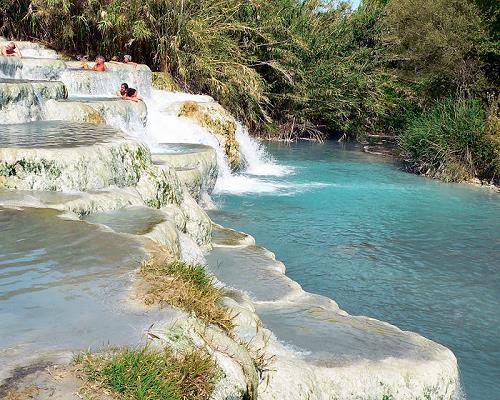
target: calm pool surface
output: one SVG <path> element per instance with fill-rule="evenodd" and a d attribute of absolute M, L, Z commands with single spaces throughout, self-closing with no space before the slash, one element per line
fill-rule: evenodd
<path fill-rule="evenodd" d="M 415 331 L 452 349 L 458 358 L 464 390 L 468 400 L 500 399 L 500 194 L 488 190 L 467 185 L 446 184 L 402 172 L 393 162 L 365 154 L 353 147 L 330 142 L 323 144 L 301 143 L 291 145 L 269 144 L 268 150 L 280 164 L 291 166 L 293 173 L 280 177 L 254 177 L 267 189 L 260 192 L 231 191 L 213 195 L 218 208 L 210 213 L 215 222 L 252 234 L 260 244 L 274 252 L 287 265 L 287 274 L 301 284 L 305 290 L 325 295 L 336 300 L 342 308 L 354 315 L 366 315 L 393 323 L 405 330 Z"/>

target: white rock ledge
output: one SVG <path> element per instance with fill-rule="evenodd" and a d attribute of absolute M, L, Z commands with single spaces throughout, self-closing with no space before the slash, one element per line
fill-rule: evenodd
<path fill-rule="evenodd" d="M 265 348 L 267 357 L 273 360 L 258 389 L 258 399 L 299 399 L 380 400 L 453 399 L 458 391 L 459 381 L 457 361 L 453 353 L 443 346 L 412 332 L 403 331 L 391 324 L 366 317 L 349 315 L 332 300 L 322 296 L 307 293 L 295 282 L 284 275 L 284 265 L 276 261 L 273 254 L 252 244 L 251 236 L 214 226 L 214 249 L 207 257 L 209 268 L 223 282 L 234 288 L 228 305 L 237 315 L 239 336 L 251 341 L 257 347 Z"/>

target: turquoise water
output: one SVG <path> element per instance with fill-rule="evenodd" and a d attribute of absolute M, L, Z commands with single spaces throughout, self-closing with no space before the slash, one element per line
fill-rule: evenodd
<path fill-rule="evenodd" d="M 334 142 L 322 144 L 300 143 L 291 145 L 269 144 L 268 150 L 280 164 L 285 164 L 293 168 L 293 173 L 280 177 L 255 177 L 253 188 L 264 187 L 260 193 L 235 189 L 233 194 L 227 192 L 213 195 L 219 209 L 211 212 L 211 217 L 220 224 L 252 234 L 260 244 L 274 252 L 287 265 L 287 274 L 302 285 L 305 290 L 325 295 L 336 300 L 342 308 L 354 315 L 366 315 L 391 322 L 403 329 L 415 331 L 452 349 L 458 358 L 464 390 L 468 400 L 500 399 L 500 194 L 467 185 L 446 184 L 402 172 L 393 162 L 365 154 L 355 148 L 342 146 Z"/>

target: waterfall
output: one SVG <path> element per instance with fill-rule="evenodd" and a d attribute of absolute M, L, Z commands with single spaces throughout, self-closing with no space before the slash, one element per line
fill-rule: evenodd
<path fill-rule="evenodd" d="M 236 138 L 238 142 L 243 162 L 243 166 L 240 172 L 232 172 L 225 153 L 215 136 L 206 129 L 189 119 L 170 114 L 166 111 L 171 104 L 183 101 L 210 102 L 214 100 L 207 96 L 176 92 L 170 92 L 159 90 L 153 90 L 151 97 L 144 99 L 148 109 L 148 120 L 146 128 L 139 137 L 148 143 L 153 152 L 162 152 L 161 143 L 194 143 L 208 145 L 216 149 L 219 169 L 219 175 L 214 192 L 231 192 L 235 193 L 258 192 L 269 192 L 278 189 L 280 185 L 263 178 L 288 174 L 291 170 L 286 167 L 278 165 L 259 143 L 249 135 L 248 131 L 241 123 L 237 122 Z"/>
<path fill-rule="evenodd" d="M 158 153 L 165 152 L 166 143 L 191 143 L 208 145 L 216 150 L 219 172 L 215 192 L 232 192 L 236 193 L 257 192 L 270 192 L 279 188 L 279 184 L 271 180 L 272 177 L 278 177 L 291 172 L 286 168 L 278 165 L 255 139 L 251 138 L 247 130 L 241 123 L 237 123 L 236 137 L 239 147 L 242 168 L 237 172 L 232 172 L 224 150 L 216 136 L 208 130 L 188 118 L 178 116 L 168 107 L 183 101 L 193 101 L 199 103 L 214 102 L 210 96 L 197 95 L 151 89 L 151 71 L 145 65 L 130 65 L 107 62 L 107 72 L 100 72 L 81 69 L 81 63 L 76 61 L 64 61 L 53 56 L 49 50 L 42 47 L 23 43 L 23 49 L 30 55 L 46 58 L 18 58 L 0 57 L 0 85 L 6 86 L 2 92 L 7 93 L 5 88 L 12 82 L 17 91 L 21 86 L 26 88 L 21 96 L 14 95 L 0 99 L 2 108 L 0 115 L 3 121 L 12 123 L 39 120 L 102 121 L 144 141 L 152 151 Z M 119 101 L 115 95 L 122 81 L 137 89 L 147 106 L 147 123 L 144 127 L 146 111 L 144 104 Z M 24 79 L 22 84 L 14 79 Z M 69 99 L 65 100 L 67 88 Z M 37 80 L 36 86 L 32 80 Z"/>
<path fill-rule="evenodd" d="M 239 122 L 237 123 L 236 138 L 240 147 L 240 152 L 243 157 L 245 165 L 245 171 L 247 174 L 264 176 L 268 175 L 273 176 L 282 176 L 291 173 L 291 168 L 277 164 L 273 158 L 269 155 L 261 144 L 255 139 L 251 137 L 246 127 Z"/>

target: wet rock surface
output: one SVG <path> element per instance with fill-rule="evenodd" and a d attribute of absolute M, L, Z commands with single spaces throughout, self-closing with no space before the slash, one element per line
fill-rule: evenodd
<path fill-rule="evenodd" d="M 82 70 L 79 62 L 61 61 L 53 51 L 41 45 L 18 42 L 26 58 L 0 57 L 0 218 L 0 248 L 7 250 L 0 253 L 0 286 L 7 288 L 0 296 L 0 355 L 7 360 L 0 368 L 0 397 L 15 389 L 21 398 L 52 399 L 78 398 L 79 380 L 67 366 L 73 350 L 109 345 L 131 345 L 153 338 L 155 344 L 182 347 L 185 343 L 208 350 L 223 371 L 212 400 L 267 399 L 452 399 L 458 385 L 457 361 L 451 351 L 416 334 L 373 319 L 348 315 L 332 300 L 304 292 L 299 284 L 284 275 L 285 267 L 272 253 L 257 245 L 251 236 L 213 224 L 197 202 L 203 193 L 211 193 L 217 179 L 217 155 L 213 148 L 200 145 L 164 144 L 152 154 L 146 145 L 107 124 L 113 116 L 122 119 L 112 125 L 146 124 L 147 112 L 145 102 L 131 103 L 116 98 L 115 93 L 121 82 L 127 82 L 145 96 L 151 92 L 151 71 L 146 66 L 109 63 L 106 72 Z M 222 302 L 234 316 L 235 332 L 226 333 L 178 310 L 144 307 L 132 293 L 134 271 L 142 259 L 156 253 L 176 259 L 188 254 L 212 249 L 206 256 L 207 268 L 220 280 L 216 283 L 226 290 Z M 208 97 L 205 101 L 183 101 L 172 104 L 167 112 L 193 120 L 215 136 L 233 170 L 243 163 L 236 135 L 237 121 L 220 106 Z M 63 362 L 62 370 L 53 366 Z"/>
<path fill-rule="evenodd" d="M 233 231 L 221 232 L 222 228 L 215 227 L 214 247 L 207 257 L 208 266 L 220 280 L 237 291 L 230 296 L 233 300 L 226 304 L 238 314 L 237 331 L 241 337 L 251 338 L 251 342 L 265 354 L 271 365 L 263 374 L 266 384 L 259 385 L 259 399 L 303 398 L 316 399 L 380 399 L 386 397 L 395 399 L 436 398 L 453 398 L 458 386 L 458 374 L 455 356 L 451 351 L 440 345 L 412 332 L 405 332 L 390 324 L 369 318 L 349 315 L 330 299 L 304 292 L 299 285 L 284 275 L 284 266 L 276 261 L 273 254 L 257 246 L 245 244 L 248 240 L 243 233 L 238 235 Z"/>
<path fill-rule="evenodd" d="M 183 102 L 175 103 L 170 106 L 167 111 L 175 114 L 179 116 L 189 118 L 195 121 L 203 127 L 208 129 L 217 139 L 224 150 L 229 164 L 234 171 L 241 167 L 242 159 L 239 149 L 239 145 L 236 139 L 236 122 L 233 116 L 226 111 L 222 106 L 214 101 L 201 102 L 191 101 L 185 101 Z"/>

